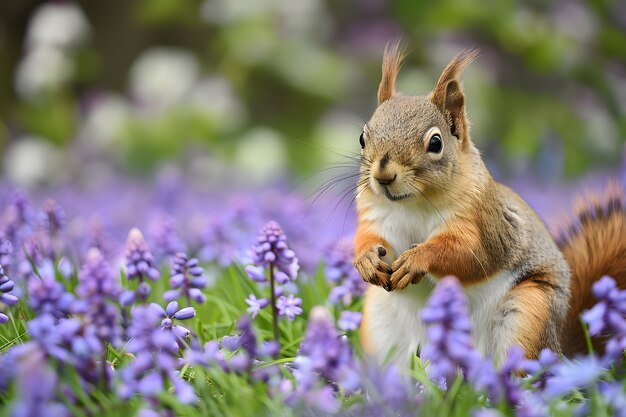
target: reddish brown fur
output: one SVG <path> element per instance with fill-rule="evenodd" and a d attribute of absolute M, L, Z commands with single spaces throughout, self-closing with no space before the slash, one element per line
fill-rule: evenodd
<path fill-rule="evenodd" d="M 523 315 L 520 320 L 518 329 L 515 338 L 515 343 L 524 349 L 526 357 L 531 358 L 537 358 L 540 352 L 547 344 L 545 338 L 546 325 L 551 318 L 549 309 L 550 299 L 545 287 L 538 284 L 531 279 L 515 287 L 511 293 L 512 300 Z"/>
<path fill-rule="evenodd" d="M 383 238 L 371 231 L 371 223 L 366 221 L 360 221 L 354 239 L 354 249 L 355 257 L 361 256 L 368 250 L 375 246 L 383 246 L 387 250 L 391 250 L 388 243 Z"/>
<path fill-rule="evenodd" d="M 393 263 L 392 268 L 394 272 L 392 276 L 392 284 L 394 288 L 401 289 L 410 283 L 414 283 L 422 277 L 417 275 L 417 271 L 423 271 L 422 275 L 429 272 L 439 277 L 453 275 L 460 278 L 465 285 L 478 283 L 487 280 L 500 269 L 498 265 L 486 262 L 483 245 L 472 223 L 468 223 L 461 225 L 453 225 L 448 227 L 445 232 L 438 234 L 427 241 L 404 253 Z M 409 275 L 406 279 L 402 278 Z"/>
<path fill-rule="evenodd" d="M 609 275 L 616 280 L 620 288 L 626 288 L 626 210 L 624 189 L 612 184 L 604 197 L 590 197 L 587 201 L 582 200 L 578 201 L 578 217 L 580 222 L 569 237 L 560 245 L 564 255 L 572 270 L 570 309 L 562 338 L 563 351 L 568 355 L 586 351 L 586 343 L 579 317 L 583 310 L 591 308 L 597 302 L 591 292 L 591 285 L 604 275 Z M 601 340 L 594 340 L 595 349 L 602 349 Z"/>

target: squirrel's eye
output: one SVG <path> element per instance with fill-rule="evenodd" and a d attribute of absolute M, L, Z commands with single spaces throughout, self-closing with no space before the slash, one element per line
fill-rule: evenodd
<path fill-rule="evenodd" d="M 360 145 L 362 149 L 365 147 L 365 142 L 364 135 L 362 132 L 359 138 Z"/>
<path fill-rule="evenodd" d="M 434 134 L 430 139 L 427 151 L 433 153 L 439 153 L 442 151 L 443 147 L 443 142 L 440 135 L 438 134 Z"/>

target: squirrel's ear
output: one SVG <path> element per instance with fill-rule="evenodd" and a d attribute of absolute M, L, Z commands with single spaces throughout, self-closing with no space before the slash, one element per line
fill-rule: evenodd
<path fill-rule="evenodd" d="M 382 77 L 378 91 L 378 105 L 389 99 L 395 94 L 395 83 L 398 72 L 404 57 L 404 53 L 399 40 L 398 40 L 391 44 L 388 44 L 385 48 L 382 66 Z"/>
<path fill-rule="evenodd" d="M 449 124 L 451 133 L 458 138 L 462 140 L 466 140 L 468 133 L 468 125 L 465 114 L 464 105 L 465 100 L 460 81 L 460 75 L 465 68 L 478 56 L 478 50 L 465 51 L 455 57 L 446 67 L 440 77 L 435 88 L 432 93 L 431 100 L 439 109 L 447 119 Z"/>

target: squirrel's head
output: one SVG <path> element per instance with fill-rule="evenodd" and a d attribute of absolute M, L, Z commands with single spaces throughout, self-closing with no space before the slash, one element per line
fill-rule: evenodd
<path fill-rule="evenodd" d="M 376 194 L 394 201 L 435 193 L 440 190 L 449 190 L 459 172 L 459 163 L 473 148 L 470 140 L 468 123 L 465 113 L 465 99 L 459 77 L 462 71 L 477 55 L 477 51 L 461 53 L 448 64 L 441 75 L 433 91 L 424 96 L 404 96 L 395 92 L 395 81 L 403 56 L 398 43 L 386 48 L 382 66 L 382 78 L 378 92 L 378 106 L 360 137 L 360 144 L 362 149 L 360 185 Z"/>

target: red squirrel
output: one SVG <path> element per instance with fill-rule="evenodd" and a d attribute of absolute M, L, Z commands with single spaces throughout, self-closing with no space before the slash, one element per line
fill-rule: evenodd
<path fill-rule="evenodd" d="M 535 211 L 516 193 L 493 179 L 471 139 L 460 74 L 477 56 L 477 51 L 461 53 L 447 65 L 432 92 L 424 96 L 407 96 L 396 93 L 394 85 L 403 57 L 400 47 L 397 43 L 385 49 L 377 108 L 360 135 L 361 155 L 357 198 L 358 225 L 354 240 L 355 256 L 354 265 L 364 280 L 370 284 L 366 292 L 361 337 L 365 351 L 383 361 L 387 359 L 406 364 L 426 341 L 425 327 L 420 318 L 420 311 L 439 279 L 448 275 L 456 275 L 463 287 L 474 327 L 473 338 L 476 349 L 500 363 L 511 346 L 519 345 L 527 358 L 537 358 L 543 347 L 568 356 L 586 349 L 583 329 L 578 317 L 583 309 L 590 308 L 594 302 L 590 286 L 603 275 L 612 275 L 622 287 L 626 285 L 626 208 L 622 186 L 610 186 L 604 197 L 580 206 L 578 220 L 557 244 Z"/>

